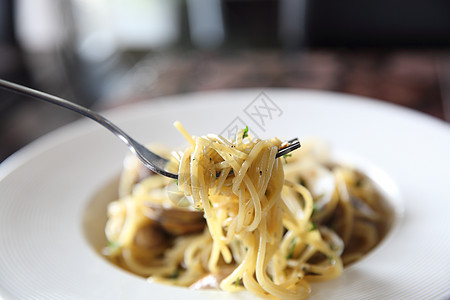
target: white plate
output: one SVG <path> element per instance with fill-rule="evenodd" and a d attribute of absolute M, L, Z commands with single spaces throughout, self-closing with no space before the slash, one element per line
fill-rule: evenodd
<path fill-rule="evenodd" d="M 317 136 L 329 141 L 333 148 L 369 173 L 381 185 L 396 211 L 396 221 L 392 231 L 380 246 L 362 260 L 346 269 L 339 279 L 313 285 L 312 299 L 425 299 L 449 297 L 449 234 L 450 128 L 446 123 L 412 111 L 364 98 L 332 93 L 310 91 L 267 89 L 263 95 L 257 90 L 223 91 L 176 96 L 147 102 L 109 112 L 107 116 L 141 142 L 159 142 L 174 146 L 183 143 L 183 139 L 172 126 L 173 120 L 180 120 L 191 134 L 222 133 L 233 122 L 248 124 L 253 133 L 261 137 L 279 136 L 283 138 Z M 104 189 L 119 172 L 126 149 L 115 137 L 89 120 L 82 120 L 58 130 L 38 140 L 14 155 L 0 166 L 0 295 L 7 299 L 175 299 L 255 299 L 248 293 L 232 294 L 214 291 L 194 291 L 149 283 L 112 265 L 100 256 L 95 249 L 103 240 L 99 226 L 104 220 L 104 204 L 116 194 L 114 190 Z"/>

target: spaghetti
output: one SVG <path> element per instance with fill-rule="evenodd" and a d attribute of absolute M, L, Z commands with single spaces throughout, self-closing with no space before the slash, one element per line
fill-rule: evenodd
<path fill-rule="evenodd" d="M 182 152 L 177 152 L 168 168 L 178 168 L 178 182 L 157 175 L 139 176 L 138 162 L 132 158 L 127 158 L 121 181 L 121 198 L 109 205 L 106 233 L 109 244 L 104 253 L 117 264 L 152 281 L 197 288 L 213 287 L 232 292 L 245 289 L 262 298 L 277 299 L 303 299 L 310 295 L 310 286 L 308 282 L 333 279 L 341 274 L 344 265 L 358 259 L 377 244 L 386 231 L 387 225 L 382 224 L 383 217 L 387 212 L 379 194 L 368 178 L 351 169 L 330 163 L 324 149 L 313 142 L 284 160 L 274 158 L 282 143 L 279 139 L 264 140 L 252 139 L 245 130 L 239 130 L 234 141 L 215 135 L 191 137 L 180 124 L 176 122 L 175 127 L 186 137 L 190 145 Z"/>

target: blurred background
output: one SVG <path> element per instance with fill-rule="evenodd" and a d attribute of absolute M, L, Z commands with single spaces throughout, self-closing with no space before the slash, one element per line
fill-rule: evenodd
<path fill-rule="evenodd" d="M 371 1 L 349 0 L 93 0 L 0 0 L 0 78 L 23 84 L 73 101 L 99 111 L 161 96 L 214 89 L 265 87 L 303 88 L 341 92 L 371 97 L 408 107 L 449 122 L 450 118 L 450 1 L 446 0 L 385 0 Z M 0 90 L 0 161 L 39 136 L 79 118 L 76 114 L 51 105 Z"/>

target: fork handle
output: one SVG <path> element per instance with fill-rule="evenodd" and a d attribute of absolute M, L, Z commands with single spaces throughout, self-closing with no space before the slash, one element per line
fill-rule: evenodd
<path fill-rule="evenodd" d="M 20 94 L 41 100 L 63 107 L 78 113 L 95 121 L 106 128 L 119 138 L 123 142 L 127 145 L 130 150 L 149 168 L 156 173 L 173 178 L 177 178 L 177 175 L 166 171 L 160 168 L 147 158 L 151 156 L 153 160 L 157 160 L 161 164 L 167 160 L 152 152 L 129 136 L 123 130 L 101 115 L 85 107 L 61 98 L 17 84 L 4 80 L 0 79 L 0 88 Z M 145 152 L 146 158 L 141 154 Z"/>
<path fill-rule="evenodd" d="M 41 100 L 69 109 L 87 117 L 97 122 L 102 125 L 108 129 L 116 135 L 120 137 L 120 135 L 126 138 L 131 138 L 119 128 L 104 117 L 93 111 L 87 108 L 77 104 L 50 94 L 49 94 L 36 90 L 17 84 L 4 80 L 0 79 L 0 88 Z"/>

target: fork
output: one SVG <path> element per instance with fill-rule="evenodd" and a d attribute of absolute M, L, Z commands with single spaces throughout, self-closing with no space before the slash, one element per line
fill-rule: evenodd
<path fill-rule="evenodd" d="M 170 178 L 177 179 L 178 175 L 165 170 L 165 167 L 168 162 L 168 160 L 154 153 L 132 138 L 116 125 L 101 115 L 89 109 L 77 104 L 55 96 L 17 84 L 4 80 L 0 79 L 0 88 L 20 94 L 55 104 L 76 112 L 95 121 L 109 130 L 117 137 L 126 144 L 131 152 L 140 159 L 143 164 L 152 171 L 159 174 Z M 280 148 L 276 155 L 277 158 L 287 154 L 301 146 L 297 138 L 295 138 L 283 143 L 283 148 Z"/>

